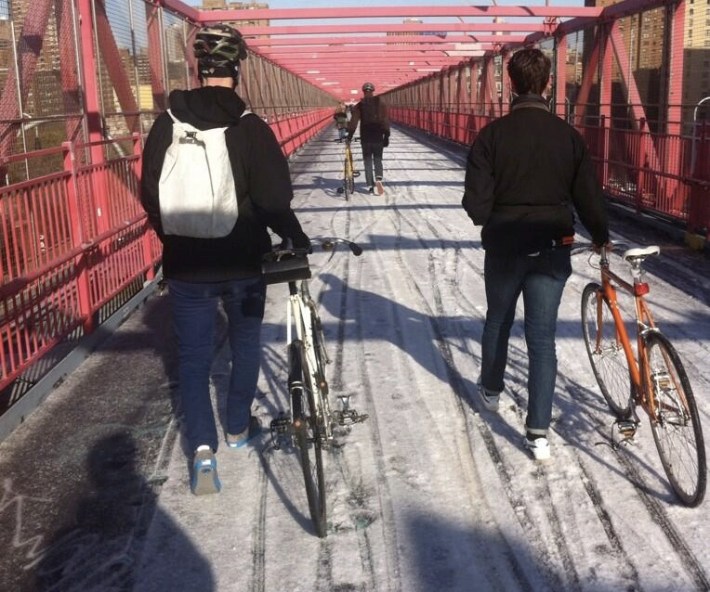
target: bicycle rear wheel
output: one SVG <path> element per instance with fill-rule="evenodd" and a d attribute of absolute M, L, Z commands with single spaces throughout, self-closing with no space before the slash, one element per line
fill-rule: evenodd
<path fill-rule="evenodd" d="M 701 503 L 705 495 L 707 474 L 704 441 L 698 411 L 688 378 L 676 351 L 666 337 L 659 333 L 650 333 L 644 337 L 645 347 L 646 371 L 644 375 L 650 382 L 647 392 L 655 398 L 656 416 L 650 418 L 653 435 L 664 469 L 672 487 L 684 504 L 693 507 Z"/>
<path fill-rule="evenodd" d="M 295 340 L 289 347 L 289 389 L 292 401 L 293 426 L 304 478 L 310 513 L 317 535 L 322 538 L 326 536 L 326 496 L 323 457 L 323 441 L 322 437 L 323 423 L 319 408 L 316 406 L 310 370 L 305 355 L 303 343 Z"/>
<path fill-rule="evenodd" d="M 584 340 L 590 362 L 601 391 L 609 407 L 619 419 L 629 419 L 632 411 L 632 386 L 627 358 L 619 338 L 609 304 L 604 297 L 601 286 L 595 283 L 590 283 L 584 289 L 581 302 L 582 325 Z"/>

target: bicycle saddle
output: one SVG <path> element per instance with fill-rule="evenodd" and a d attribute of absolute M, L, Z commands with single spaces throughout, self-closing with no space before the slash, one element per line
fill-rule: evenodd
<path fill-rule="evenodd" d="M 625 260 L 630 262 L 636 259 L 642 259 L 646 257 L 651 255 L 655 255 L 660 253 L 660 247 L 656 245 L 649 245 L 651 246 L 634 248 L 628 250 L 624 252 L 623 257 Z"/>

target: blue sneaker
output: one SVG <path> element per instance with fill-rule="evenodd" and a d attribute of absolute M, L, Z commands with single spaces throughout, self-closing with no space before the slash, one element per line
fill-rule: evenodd
<path fill-rule="evenodd" d="M 231 434 L 227 434 L 226 439 L 227 445 L 231 448 L 235 449 L 243 447 L 250 441 L 261 434 L 262 429 L 260 421 L 256 417 L 252 416 L 250 418 L 248 427 L 241 432 L 235 435 Z"/>
<path fill-rule="evenodd" d="M 191 484 L 192 493 L 196 495 L 204 495 L 218 493 L 222 487 L 217 472 L 217 463 L 213 452 L 209 446 L 199 446 L 194 457 Z"/>

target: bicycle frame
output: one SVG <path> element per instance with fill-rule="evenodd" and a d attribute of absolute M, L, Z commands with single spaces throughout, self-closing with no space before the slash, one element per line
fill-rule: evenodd
<path fill-rule="evenodd" d="M 617 334 L 617 339 L 624 351 L 627 361 L 634 393 L 634 402 L 640 404 L 649 413 L 651 417 L 655 417 L 655 400 L 653 396 L 648 396 L 650 381 L 646 359 L 644 336 L 649 332 L 657 330 L 653 317 L 644 297 L 650 290 L 649 285 L 643 281 L 643 272 L 640 261 L 631 262 L 632 269 L 633 283 L 626 281 L 610 269 L 606 248 L 602 248 L 600 263 L 603 298 L 609 303 Z M 617 294 L 617 287 L 634 297 L 638 355 L 634 354 L 624 320 L 618 305 Z M 603 302 L 600 298 L 597 303 L 597 316 L 601 319 Z M 597 336 L 597 348 L 601 337 Z"/>
<path fill-rule="evenodd" d="M 327 383 L 325 377 L 319 374 L 320 363 L 314 346 L 313 325 L 313 306 L 308 288 L 307 279 L 299 282 L 289 282 L 289 300 L 287 306 L 287 346 L 293 342 L 293 330 L 295 326 L 296 338 L 304 344 L 304 350 L 314 387 L 314 395 L 317 401 L 319 420 L 323 418 L 322 425 L 326 442 L 331 441 L 333 437 L 331 423 L 324 419 L 330 417 L 330 408 L 327 393 Z"/>
<path fill-rule="evenodd" d="M 287 244 L 284 248 L 275 250 L 266 258 L 262 268 L 265 280 L 272 283 L 287 283 L 289 291 L 287 309 L 288 388 L 290 415 L 282 413 L 270 423 L 274 449 L 279 449 L 284 438 L 289 445 L 296 445 L 304 478 L 310 513 L 317 535 L 324 538 L 327 533 L 327 519 L 325 465 L 323 454 L 335 440 L 337 426 L 345 427 L 365 420 L 368 416 L 348 407 L 349 396 L 339 396 L 343 409 L 331 411 L 328 385 L 325 375 L 325 367 L 329 362 L 324 342 L 324 336 L 316 305 L 309 292 L 310 268 L 306 265 L 293 265 L 293 256 L 306 256 L 305 248 L 299 251 Z M 355 242 L 333 237 L 331 238 L 311 239 L 311 245 L 318 245 L 325 251 L 332 251 L 337 244 L 346 244 L 354 255 L 359 256 L 363 251 Z"/>

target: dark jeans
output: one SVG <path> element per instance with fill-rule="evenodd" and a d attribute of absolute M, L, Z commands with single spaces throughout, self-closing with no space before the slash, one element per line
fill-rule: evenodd
<path fill-rule="evenodd" d="M 504 372 L 506 368 L 510 330 L 514 320 L 517 300 L 522 292 L 524 305 L 524 326 L 528 355 L 528 408 L 526 426 L 530 432 L 545 435 L 550 424 L 557 369 L 555 338 L 558 310 L 565 284 L 571 273 L 570 250 L 567 246 L 543 251 L 534 256 L 522 255 L 497 255 L 486 252 L 484 266 L 487 312 L 482 341 L 482 359 L 481 382 L 486 389 L 500 393 L 504 387 Z"/>
<path fill-rule="evenodd" d="M 379 142 L 361 142 L 362 151 L 365 173 L 366 183 L 368 187 L 374 187 L 376 178 L 382 179 L 383 175 L 383 167 L 382 160 L 384 147 L 381 141 Z M 373 173 L 373 160 L 374 162 L 374 176 Z"/>
<path fill-rule="evenodd" d="M 228 334 L 232 358 L 231 378 L 226 401 L 226 431 L 234 435 L 248 428 L 252 404 L 255 394 L 260 366 L 260 334 L 264 311 L 266 289 L 261 277 L 213 283 L 196 283 L 173 280 L 168 281 L 175 331 L 178 344 L 180 393 L 188 443 L 193 452 L 199 445 L 208 444 L 215 452 L 218 447 L 218 437 L 209 389 L 210 373 L 215 348 L 214 337 L 218 302 L 221 301 L 228 320 Z"/>

